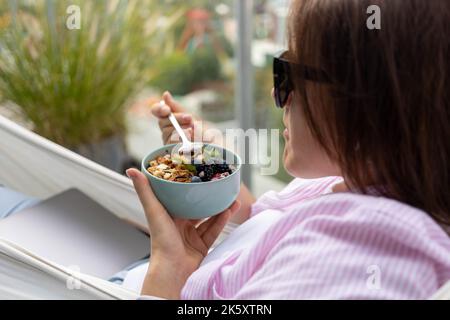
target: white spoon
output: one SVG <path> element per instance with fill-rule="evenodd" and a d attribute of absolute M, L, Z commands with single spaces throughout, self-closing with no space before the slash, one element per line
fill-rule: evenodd
<path fill-rule="evenodd" d="M 179 124 L 174 114 L 171 112 L 169 116 L 169 119 L 179 135 L 182 141 L 182 144 L 178 150 L 178 153 L 191 153 L 192 150 L 196 150 L 200 148 L 201 148 L 202 143 L 192 143 L 186 136 L 184 131 Z M 164 106 L 165 102 L 163 100 L 159 103 Z"/>

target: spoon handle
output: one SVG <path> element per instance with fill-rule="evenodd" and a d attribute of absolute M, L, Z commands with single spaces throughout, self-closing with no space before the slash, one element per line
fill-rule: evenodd
<path fill-rule="evenodd" d="M 180 126 L 173 113 L 172 112 L 169 116 L 169 119 L 172 124 L 181 138 L 184 145 L 190 145 L 191 143 L 190 141 L 186 136 L 183 130 Z"/>

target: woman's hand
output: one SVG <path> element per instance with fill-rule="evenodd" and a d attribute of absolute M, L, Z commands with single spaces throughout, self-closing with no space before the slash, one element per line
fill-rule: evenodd
<path fill-rule="evenodd" d="M 152 114 L 157 118 L 162 135 L 163 144 L 180 143 L 180 138 L 175 129 L 168 118 L 171 112 L 174 114 L 181 127 L 183 128 L 187 137 L 193 141 L 199 141 L 218 144 L 221 144 L 222 138 L 219 130 L 210 129 L 206 123 L 206 122 L 200 119 L 196 119 L 190 114 L 177 102 L 173 98 L 169 92 L 165 92 L 162 98 L 165 102 L 165 106 L 158 103 L 152 106 Z"/>
<path fill-rule="evenodd" d="M 143 285 L 142 294 L 156 296 L 169 299 L 178 299 L 182 288 L 188 278 L 199 266 L 201 262 L 207 254 L 209 249 L 221 232 L 228 220 L 240 207 L 239 201 L 235 202 L 232 206 L 223 212 L 199 224 L 200 220 L 188 220 L 171 217 L 155 196 L 146 177 L 139 171 L 135 169 L 129 169 L 126 174 L 131 178 L 145 212 L 151 237 L 151 262 Z"/>

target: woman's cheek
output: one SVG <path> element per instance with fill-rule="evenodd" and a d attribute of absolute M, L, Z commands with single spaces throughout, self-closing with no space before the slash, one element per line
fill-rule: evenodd
<path fill-rule="evenodd" d="M 295 130 L 289 129 L 289 139 L 286 139 L 285 143 L 284 158 L 284 165 L 286 170 L 291 176 L 301 178 L 317 178 L 317 176 L 322 176 L 322 161 L 321 152 L 318 150 L 317 145 L 307 130 L 299 126 L 294 126 Z"/>
<path fill-rule="evenodd" d="M 292 144 L 291 140 L 285 140 L 285 144 L 283 158 L 284 166 L 286 170 L 290 175 L 295 176 L 297 175 L 295 174 L 299 171 L 301 164 L 299 162 L 297 158 L 297 154 L 299 151 L 299 146 L 298 146 L 294 148 Z"/>
<path fill-rule="evenodd" d="M 314 164 L 310 161 L 305 161 L 308 157 L 303 154 L 304 150 L 300 145 L 291 143 L 294 141 L 286 142 L 284 153 L 284 166 L 286 170 L 291 176 L 299 178 L 307 178 L 311 176 L 311 174 L 314 170 Z"/>
<path fill-rule="evenodd" d="M 284 167 L 288 174 L 295 177 L 295 170 L 294 162 L 292 158 L 291 154 L 288 150 L 286 146 L 284 152 Z"/>

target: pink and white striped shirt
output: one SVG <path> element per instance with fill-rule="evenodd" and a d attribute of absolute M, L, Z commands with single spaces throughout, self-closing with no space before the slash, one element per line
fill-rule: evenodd
<path fill-rule="evenodd" d="M 265 194 L 253 205 L 250 219 L 237 228 L 207 256 L 198 270 L 189 277 L 181 293 L 181 299 L 427 299 L 450 279 L 450 239 L 440 226 L 423 211 L 387 198 L 351 193 L 330 193 L 332 185 L 341 181 L 337 176 L 311 180 L 296 179 L 279 193 L 271 192 Z"/>

